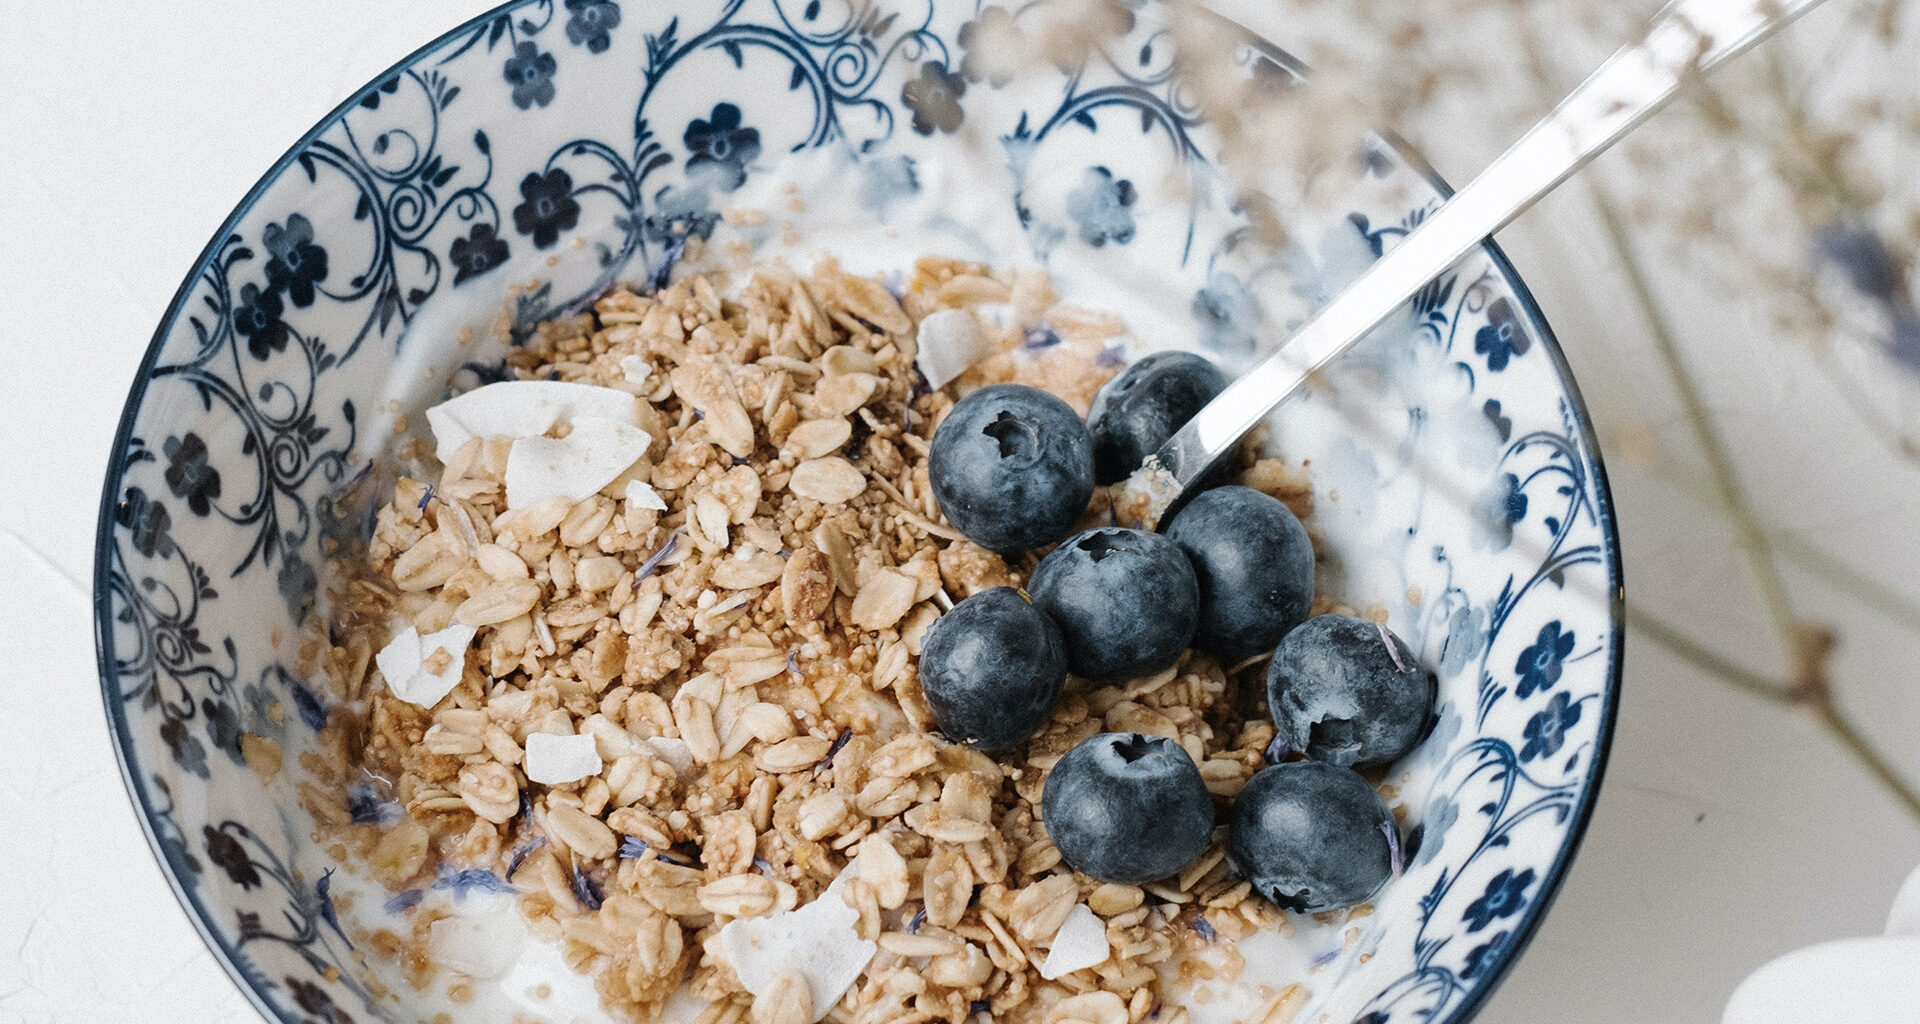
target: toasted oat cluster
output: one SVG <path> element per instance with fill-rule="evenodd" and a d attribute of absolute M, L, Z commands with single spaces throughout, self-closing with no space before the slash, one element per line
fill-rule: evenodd
<path fill-rule="evenodd" d="M 1213 795 L 1230 798 L 1259 767 L 1273 731 L 1251 686 L 1198 653 L 1153 676 L 1099 689 L 1072 682 L 1046 728 L 1000 760 L 940 738 L 916 679 L 921 637 L 945 606 L 987 587 L 1021 584 L 1029 568 L 970 544 L 943 522 L 928 483 L 928 440 L 958 394 L 1008 380 L 1049 389 L 1082 412 L 1117 365 L 1118 319 L 1059 305 L 1046 277 L 926 258 L 894 287 L 823 264 L 806 277 L 769 266 L 735 288 L 696 275 L 650 297 L 618 289 L 581 317 L 547 324 L 508 360 L 519 379 L 589 383 L 638 396 L 647 456 L 585 501 L 554 497 L 506 510 L 507 437 L 466 439 L 434 480 L 402 479 L 378 517 L 364 573 L 347 587 L 327 661 L 345 697 L 365 697 L 364 718 L 338 714 L 324 737 L 359 766 L 309 765 L 324 779 L 383 779 L 406 813 L 394 824 L 354 824 L 337 794 L 305 794 L 338 858 L 362 858 L 392 891 L 418 885 L 442 865 L 489 870 L 512 886 L 531 925 L 595 980 L 606 1007 L 636 1022 L 652 1021 L 680 986 L 709 1003 L 699 1024 L 897 1024 L 976 1017 L 1039 1024 L 1181 1024 L 1186 1011 L 1163 1003 L 1168 978 L 1231 976 L 1241 963 L 1227 941 L 1287 921 L 1230 873 L 1220 841 L 1179 877 L 1143 887 L 1097 883 L 1064 867 L 1038 816 L 1045 773 L 1074 743 L 1103 730 L 1171 736 L 1193 755 Z M 852 936 L 877 950 L 845 991 L 814 991 L 806 971 L 782 969 L 750 986 L 728 954 L 728 924 L 789 914 L 819 899 L 843 900 Z M 419 662 L 421 679 L 440 672 L 453 688 L 429 708 L 399 698 L 368 656 L 408 625 L 427 641 L 450 630 L 470 644 L 462 667 L 443 649 Z M 915 368 L 919 322 L 943 309 L 973 314 L 988 350 L 949 386 L 929 391 Z M 401 957 L 415 986 L 437 973 L 425 949 L 434 910 L 408 909 L 411 933 L 366 935 L 369 947 Z M 1263 460 L 1242 479 L 1305 512 L 1309 494 L 1300 470 Z M 1305 994 L 1296 986 L 1271 994 L 1266 1019 L 1289 1017 Z"/>

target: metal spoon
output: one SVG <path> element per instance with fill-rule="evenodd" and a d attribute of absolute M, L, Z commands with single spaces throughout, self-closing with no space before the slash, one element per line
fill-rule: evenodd
<path fill-rule="evenodd" d="M 1135 501 L 1144 497 L 1149 527 L 1164 521 L 1196 491 L 1195 482 L 1312 374 L 1363 337 L 1418 290 L 1667 103 L 1686 79 L 1746 50 L 1823 0 L 1679 0 L 1655 17 L 1642 41 L 1622 48 L 1543 119 L 1303 325 L 1281 349 L 1233 382 L 1150 457 L 1126 484 Z"/>

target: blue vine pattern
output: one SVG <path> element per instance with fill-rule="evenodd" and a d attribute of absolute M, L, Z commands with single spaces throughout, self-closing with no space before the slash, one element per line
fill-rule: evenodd
<path fill-rule="evenodd" d="M 1252 273 L 1226 265 L 1245 228 L 1218 231 L 1204 216 L 1231 206 L 1212 176 L 1206 125 L 1172 78 L 1167 34 L 1125 6 L 1133 31 L 1082 67 L 1061 69 L 1057 96 L 1016 116 L 994 94 L 1007 84 L 978 53 L 987 26 L 1016 31 L 1030 8 L 920 0 L 904 12 L 858 2 L 826 10 L 820 0 L 745 0 L 659 11 L 608 0 L 528 0 L 482 17 L 379 80 L 296 152 L 272 191 L 215 244 L 189 282 L 143 391 L 171 389 L 191 404 L 139 406 L 120 452 L 104 517 L 98 607 L 103 665 L 122 751 L 162 862 L 247 983 L 287 1022 L 382 1019 L 330 895 L 331 873 L 314 876 L 297 828 L 215 794 L 253 784 L 243 738 L 252 733 L 302 750 L 329 721 L 331 693 L 225 626 L 236 617 L 300 626 L 314 611 L 322 550 L 355 541 L 370 493 L 365 414 L 340 382 L 350 366 L 385 365 L 428 304 L 452 290 L 502 289 L 509 268 L 545 256 L 582 224 L 612 223 L 591 280 L 558 293 L 550 282 L 515 298 L 512 335 L 582 306 L 635 267 L 659 285 L 688 241 L 713 234 L 725 197 L 779 155 L 826 147 L 846 152 L 895 192 L 918 190 L 912 154 L 975 121 L 991 125 L 1007 158 L 1013 208 L 1033 254 L 1140 248 L 1141 178 L 1119 163 L 1089 161 L 1070 176 L 1059 221 L 1034 209 L 1039 149 L 1112 132 L 1153 139 L 1187 172 L 1189 209 L 1175 264 L 1200 275 L 1191 306 L 1200 337 L 1224 353 L 1253 347 Z M 1544 860 L 1512 852 L 1523 843 L 1553 849 L 1591 800 L 1609 679 L 1577 666 L 1609 643 L 1610 623 L 1559 609 L 1573 575 L 1607 574 L 1613 549 L 1602 486 L 1578 409 L 1562 394 L 1547 417 L 1506 380 L 1544 372 L 1551 344 L 1498 265 L 1443 275 L 1409 302 L 1413 341 L 1443 355 L 1500 445 L 1477 512 L 1476 543 L 1498 556 L 1524 534 L 1545 554 L 1495 587 L 1466 583 L 1445 547 L 1431 556 L 1446 582 L 1420 613 L 1440 675 L 1469 681 L 1435 728 L 1432 786 L 1408 851 L 1423 884 L 1407 940 L 1409 966 L 1350 1018 L 1370 1024 L 1448 1019 L 1504 968 L 1554 881 Z M 587 61 L 627 62 L 638 95 L 619 133 L 579 135 L 525 154 L 503 129 L 561 108 L 589 79 Z M 649 117 L 652 101 L 699 57 L 800 101 L 808 115 L 784 121 L 757 114 L 746 96 L 717 95 L 684 123 Z M 1433 211 L 1432 200 L 1405 211 L 1355 210 L 1348 238 L 1376 257 Z M 1250 43 L 1241 70 L 1281 89 L 1297 74 L 1284 54 Z M 354 820 L 392 821 L 392 797 L 368 785 L 354 791 Z M 282 193 L 343 195 L 351 215 L 319 217 Z M 1367 176 L 1406 172 L 1384 145 L 1368 151 Z M 183 793 L 224 811 L 183 819 Z"/>

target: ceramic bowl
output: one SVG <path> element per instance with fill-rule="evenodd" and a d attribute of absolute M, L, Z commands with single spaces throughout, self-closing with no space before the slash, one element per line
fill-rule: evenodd
<path fill-rule="evenodd" d="M 387 912 L 378 898 L 336 899 L 355 881 L 314 844 L 301 764 L 337 701 L 305 652 L 328 551 L 357 537 L 397 426 L 538 321 L 580 307 L 615 280 L 644 281 L 670 263 L 685 235 L 798 262 L 829 252 L 857 271 L 886 273 L 924 251 L 1049 270 L 1070 300 L 1126 315 L 1132 334 L 1115 361 L 1178 346 L 1240 367 L 1346 281 L 1443 199 L 1446 187 L 1403 147 L 1374 143 L 1337 202 L 1302 214 L 1301 244 L 1278 253 L 1245 243 L 1247 224 L 1213 162 L 1219 139 L 1171 78 L 1162 14 L 1149 4 L 1112 9 L 1131 30 L 1078 67 L 1007 76 L 983 37 L 1024 30 L 1033 8 L 922 0 L 883 11 L 838 0 L 544 0 L 506 5 L 455 29 L 379 76 L 294 144 L 217 231 L 176 295 L 142 364 L 119 430 L 99 520 L 96 601 L 102 685 L 128 787 L 171 884 L 210 947 L 261 1012 L 273 1022 L 413 1021 L 437 1013 L 439 995 L 415 992 L 346 939 Z M 1326 589 L 1382 612 L 1440 678 L 1440 715 L 1433 736 L 1390 775 L 1410 828 L 1408 864 L 1367 917 L 1243 943 L 1248 982 L 1302 980 L 1312 995 L 1299 1021 L 1454 1022 L 1471 1017 L 1519 955 L 1562 881 L 1596 796 L 1617 703 L 1621 637 L 1619 545 L 1592 430 L 1560 350 L 1514 270 L 1491 244 L 1453 268 L 1274 421 L 1280 451 L 1311 462 Z M 1288 56 L 1249 35 L 1221 71 L 1284 87 L 1301 72 Z M 727 208 L 770 210 L 763 224 L 721 218 Z M 454 1020 L 505 1019 L 468 1004 Z M 266 740 L 282 754 L 277 774 L 261 759 Z"/>

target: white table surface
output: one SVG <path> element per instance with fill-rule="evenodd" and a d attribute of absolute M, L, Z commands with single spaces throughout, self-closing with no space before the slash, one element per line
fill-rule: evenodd
<path fill-rule="evenodd" d="M 94 521 L 105 454 L 135 366 L 169 298 L 211 231 L 282 149 L 358 85 L 433 35 L 484 8 L 473 0 L 341 0 L 280 4 L 75 1 L 9 5 L 0 37 L 0 344 L 8 369 L 0 387 L 0 799 L 10 877 L 0 889 L 0 1023 L 116 1021 L 209 1024 L 257 1019 L 187 925 L 139 834 L 109 749 L 99 701 L 88 612 Z M 1480 1019 L 1490 1024 L 1716 1020 L 1731 987 L 1758 963 L 1811 940 L 1877 932 L 1895 886 L 1920 857 L 1920 828 L 1811 725 L 1710 681 L 1647 642 L 1629 642 L 1623 710 L 1605 788 L 1577 864 L 1532 946 Z M 1580 192 L 1554 197 L 1501 237 L 1568 348 L 1607 448 L 1633 600 L 1765 671 L 1778 663 L 1725 524 L 1668 479 L 1701 473 L 1669 388 L 1628 309 Z M 1897 590 L 1920 592 L 1920 471 L 1894 465 L 1807 371 L 1803 355 L 1758 330 L 1751 311 L 1678 279 L 1665 296 L 1679 311 L 1688 349 L 1769 526 L 1823 546 Z M 1906 772 L 1920 776 L 1920 638 L 1814 580 L 1789 572 L 1796 595 L 1845 633 L 1837 661 L 1843 699 Z M 1463 180 L 1505 142 L 1469 122 L 1428 150 L 1442 172 Z M 1276 8 L 1224 3 L 1241 19 L 1285 38 Z"/>

